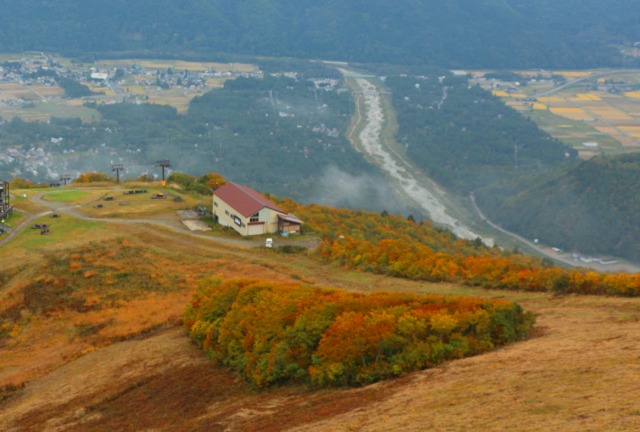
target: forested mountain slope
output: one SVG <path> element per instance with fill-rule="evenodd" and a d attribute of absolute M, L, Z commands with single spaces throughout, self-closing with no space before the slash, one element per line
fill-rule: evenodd
<path fill-rule="evenodd" d="M 622 59 L 614 44 L 630 46 L 640 38 L 638 27 L 640 12 L 635 1 L 572 0 L 532 2 L 517 0 L 426 0 L 410 2 L 347 0 L 254 0 L 232 1 L 226 0 L 190 1 L 187 7 L 179 0 L 137 1 L 113 0 L 109 2 L 70 0 L 48 1 L 26 0 L 18 2 L 2 0 L 0 4 L 0 51 L 46 50 L 75 56 L 111 52 L 134 52 L 150 55 L 207 55 L 227 53 L 411 64 L 437 64 L 448 67 L 514 67 L 575 68 L 622 65 Z"/>
<path fill-rule="evenodd" d="M 504 202 L 486 208 L 488 215 L 509 229 L 519 232 L 530 238 L 537 238 L 544 243 L 568 250 L 575 249 L 584 253 L 607 253 L 640 261 L 640 199 L 638 195 L 640 188 L 640 154 L 634 153 L 615 157 L 598 157 L 582 163 L 567 173 L 543 182 L 537 186 L 529 188 Z"/>
<path fill-rule="evenodd" d="M 446 73 L 439 76 L 434 74 L 414 77 L 404 76 L 389 76 L 384 83 L 391 91 L 393 105 L 398 115 L 398 141 L 405 147 L 408 157 L 432 178 L 447 188 L 465 196 L 472 192 L 482 196 L 487 188 L 492 196 L 501 191 L 507 193 L 515 180 L 531 176 L 539 176 L 557 168 L 573 163 L 576 159 L 576 151 L 554 139 L 533 122 L 509 107 L 496 97 L 478 87 L 469 87 L 466 77 Z"/>

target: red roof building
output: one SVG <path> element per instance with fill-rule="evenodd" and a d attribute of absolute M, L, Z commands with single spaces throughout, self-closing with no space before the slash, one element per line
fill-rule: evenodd
<path fill-rule="evenodd" d="M 300 232 L 300 228 L 303 222 L 294 216 L 289 214 L 278 206 L 254 190 L 246 186 L 230 182 L 214 191 L 213 202 L 213 215 L 220 225 L 231 227 L 242 235 L 256 235 L 279 232 L 284 233 L 295 233 Z"/>

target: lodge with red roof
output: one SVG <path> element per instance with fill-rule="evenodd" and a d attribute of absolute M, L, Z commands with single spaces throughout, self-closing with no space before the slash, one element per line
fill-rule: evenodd
<path fill-rule="evenodd" d="M 246 186 L 230 182 L 214 191 L 213 202 L 213 217 L 220 225 L 231 227 L 243 236 L 252 235 L 258 235 L 277 232 L 285 234 L 299 233 L 303 222 L 295 216 L 288 213 L 256 191 Z"/>

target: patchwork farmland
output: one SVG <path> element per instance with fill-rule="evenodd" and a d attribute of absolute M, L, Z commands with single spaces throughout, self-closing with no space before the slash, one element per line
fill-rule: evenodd
<path fill-rule="evenodd" d="M 553 136 L 573 146 L 579 153 L 581 157 L 587 159 L 598 154 L 616 154 L 640 150 L 640 73 L 627 71 L 565 71 L 549 73 L 527 71 L 517 73 L 524 79 L 520 82 L 508 82 L 483 78 L 485 73 L 473 73 L 474 81 L 504 100 L 506 104 L 528 116 Z"/>
<path fill-rule="evenodd" d="M 93 63 L 78 63 L 67 59 L 42 54 L 20 55 L 0 55 L 0 118 L 8 120 L 18 117 L 28 121 L 49 121 L 52 117 L 67 118 L 79 118 L 84 121 L 95 121 L 99 116 L 98 111 L 85 106 L 85 102 L 112 103 L 127 101 L 136 103 L 145 102 L 173 106 L 180 112 L 185 112 L 191 99 L 211 89 L 223 86 L 226 80 L 259 73 L 255 65 L 235 63 L 193 62 L 174 60 L 150 60 L 132 59 L 100 61 Z M 65 97 L 65 91 L 51 75 L 72 79 L 87 87 L 93 94 L 80 97 Z"/>

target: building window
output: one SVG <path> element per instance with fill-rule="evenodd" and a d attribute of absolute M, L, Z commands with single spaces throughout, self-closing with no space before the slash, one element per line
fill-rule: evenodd
<path fill-rule="evenodd" d="M 252 222 L 258 222 L 259 220 L 259 211 L 251 216 L 249 221 Z"/>
<path fill-rule="evenodd" d="M 229 214 L 228 210 L 225 210 L 225 213 L 228 217 L 229 215 Z"/>
<path fill-rule="evenodd" d="M 214 206 L 217 207 L 218 207 L 218 203 L 214 201 Z"/>

